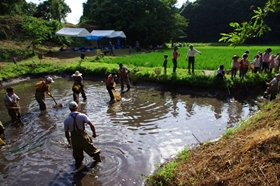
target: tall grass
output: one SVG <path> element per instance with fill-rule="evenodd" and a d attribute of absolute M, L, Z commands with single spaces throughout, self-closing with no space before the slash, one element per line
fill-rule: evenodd
<path fill-rule="evenodd" d="M 107 74 L 118 70 L 118 64 L 122 63 L 131 70 L 130 76 L 133 83 L 140 81 L 150 81 L 175 84 L 203 87 L 217 87 L 224 88 L 227 86 L 234 88 L 239 86 L 245 82 L 248 87 L 254 87 L 264 83 L 264 81 L 270 81 L 274 73 L 270 74 L 255 74 L 249 73 L 244 80 L 237 78 L 233 80 L 230 80 L 230 75 L 227 75 L 227 83 L 224 81 L 218 81 L 215 77 L 216 71 L 221 64 L 225 65 L 225 69 L 231 69 L 231 59 L 234 54 L 241 56 L 246 50 L 250 50 L 249 60 L 253 60 L 253 56 L 259 51 L 263 51 L 270 46 L 240 46 L 235 48 L 227 46 L 212 46 L 204 44 L 193 45 L 198 50 L 203 54 L 201 55 L 196 54 L 195 70 L 195 74 L 188 74 L 186 58 L 188 47 L 181 47 L 177 50 L 180 55 L 178 62 L 178 67 L 176 73 L 172 73 L 172 54 L 173 50 L 171 48 L 165 49 L 161 49 L 151 52 L 146 52 L 142 51 L 138 53 L 134 51 L 129 55 L 127 49 L 115 50 L 116 56 L 97 56 L 91 53 L 86 53 L 86 58 L 82 61 L 76 52 L 74 58 L 70 52 L 68 58 L 66 53 L 59 53 L 59 52 L 48 54 L 39 62 L 36 56 L 19 62 L 17 65 L 7 62 L 1 64 L 1 68 L 0 79 L 7 79 L 25 75 L 55 74 L 62 73 L 67 73 L 72 74 L 77 70 L 81 71 L 84 75 L 94 75 L 106 78 Z M 161 74 L 157 75 L 154 70 L 157 68 L 162 67 L 164 54 L 169 54 L 167 74 L 165 76 L 162 69 Z M 273 53 L 279 52 L 280 46 L 271 46 Z M 204 75 L 201 70 L 213 70 L 212 74 Z M 57 58 L 51 57 L 53 54 L 58 55 Z"/>
<path fill-rule="evenodd" d="M 240 46 L 236 47 L 224 46 L 217 46 L 205 45 L 201 44 L 193 47 L 200 51 L 203 55 L 196 54 L 195 59 L 195 70 L 217 70 L 220 65 L 224 65 L 226 70 L 231 68 L 232 55 L 236 55 L 241 56 L 246 50 L 250 50 L 249 57 L 249 61 L 253 61 L 255 54 L 259 51 L 264 52 L 268 48 L 272 48 L 272 53 L 275 54 L 280 52 L 280 46 Z M 148 67 L 161 67 L 163 63 L 163 58 L 164 54 L 168 54 L 168 61 L 167 68 L 173 68 L 172 59 L 172 54 L 173 50 L 170 48 L 168 49 L 160 49 L 153 52 L 148 53 L 143 51 L 138 53 L 134 52 L 133 55 L 121 56 L 117 57 L 110 57 L 105 61 L 108 63 L 112 63 L 117 64 L 121 63 L 130 65 Z M 187 47 L 182 47 L 177 50 L 180 55 L 178 59 L 178 68 L 187 69 L 188 67 L 186 59 L 186 55 L 189 48 Z"/>

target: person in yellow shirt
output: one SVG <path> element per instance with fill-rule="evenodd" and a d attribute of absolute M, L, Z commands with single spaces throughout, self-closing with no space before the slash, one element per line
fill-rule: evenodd
<path fill-rule="evenodd" d="M 52 95 L 50 91 L 50 84 L 54 82 L 52 78 L 51 77 L 47 77 L 45 81 L 41 81 L 39 82 L 35 85 L 36 89 L 35 96 L 36 100 L 39 104 L 40 110 L 42 111 L 46 110 L 45 97 L 45 91 L 48 96 L 52 97 Z"/>

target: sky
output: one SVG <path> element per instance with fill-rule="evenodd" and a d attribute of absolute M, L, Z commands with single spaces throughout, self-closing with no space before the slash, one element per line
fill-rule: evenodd
<path fill-rule="evenodd" d="M 65 0 L 65 2 L 70 8 L 72 12 L 66 17 L 67 22 L 74 24 L 78 24 L 80 17 L 83 13 L 83 9 L 82 4 L 88 0 Z M 36 4 L 38 4 L 44 0 L 26 0 L 27 3 L 32 2 Z M 187 1 L 188 0 L 177 0 L 177 6 L 180 7 L 183 3 Z M 191 2 L 194 0 L 190 0 Z"/>

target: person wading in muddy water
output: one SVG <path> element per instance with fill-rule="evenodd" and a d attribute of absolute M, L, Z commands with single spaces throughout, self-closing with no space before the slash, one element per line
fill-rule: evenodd
<path fill-rule="evenodd" d="M 18 104 L 18 101 L 21 99 L 15 94 L 14 89 L 15 88 L 9 87 L 6 89 L 6 93 L 7 92 L 5 97 L 4 100 L 5 105 L 8 110 L 8 114 L 10 115 L 12 123 L 15 124 L 23 124 L 22 120 L 21 119 L 20 108 Z"/>
<path fill-rule="evenodd" d="M 72 87 L 73 93 L 73 97 L 74 101 L 78 102 L 77 101 L 77 96 L 75 95 L 81 93 L 84 101 L 88 100 L 87 99 L 84 89 L 83 80 L 82 73 L 81 73 L 78 71 L 76 71 L 72 76 L 74 83 Z"/>
<path fill-rule="evenodd" d="M 106 88 L 108 92 L 110 97 L 110 101 L 108 102 L 113 102 L 115 98 L 113 92 L 114 89 L 115 91 L 116 82 L 118 78 L 117 74 L 115 72 L 111 72 L 113 73 L 109 74 L 106 80 Z"/>
<path fill-rule="evenodd" d="M 51 77 L 47 77 L 45 81 L 41 81 L 39 82 L 35 85 L 36 89 L 35 96 L 36 100 L 39 104 L 39 105 L 41 112 L 41 113 L 46 110 L 45 97 L 45 91 L 48 96 L 52 97 L 52 94 L 50 92 L 50 84 L 54 82 L 52 78 Z"/>
<path fill-rule="evenodd" d="M 126 84 L 127 90 L 128 91 L 130 90 L 130 86 L 129 75 L 130 72 L 128 68 L 122 65 L 124 64 L 121 63 L 119 64 L 118 77 L 120 81 L 121 88 L 121 92 L 125 91 L 124 90 L 124 84 Z"/>
<path fill-rule="evenodd" d="M 280 74 L 276 74 L 274 78 L 271 81 L 266 83 L 268 87 L 267 88 L 263 95 L 264 96 L 262 97 L 267 99 L 270 94 L 270 100 L 271 100 L 275 99 L 278 92 L 278 86 L 280 79 Z"/>
<path fill-rule="evenodd" d="M 69 144 L 72 146 L 73 150 L 73 156 L 75 160 L 75 166 L 76 170 L 75 173 L 81 170 L 86 166 L 81 162 L 83 162 L 84 156 L 84 151 L 95 160 L 96 163 L 101 162 L 100 154 L 100 150 L 95 147 L 91 137 L 88 135 L 85 129 L 85 123 L 89 124 L 90 127 L 92 131 L 92 136 L 94 139 L 97 135 L 96 134 L 95 126 L 85 114 L 78 112 L 78 105 L 75 101 L 71 101 L 69 104 L 69 108 L 71 112 L 68 116 L 64 121 L 64 124 L 65 136 Z"/>

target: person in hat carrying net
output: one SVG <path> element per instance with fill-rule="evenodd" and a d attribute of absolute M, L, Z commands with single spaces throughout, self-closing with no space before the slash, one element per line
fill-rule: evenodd
<path fill-rule="evenodd" d="M 35 85 L 36 89 L 35 96 L 36 101 L 40 104 L 39 105 L 41 111 L 45 111 L 46 110 L 45 97 L 45 91 L 48 96 L 53 97 L 50 91 L 50 84 L 54 82 L 52 78 L 51 77 L 47 77 L 45 81 L 41 81 L 39 82 Z"/>
<path fill-rule="evenodd" d="M 90 127 L 92 131 L 92 137 L 96 139 L 96 132 L 94 124 L 91 122 L 87 115 L 86 115 L 82 113 L 78 112 L 78 105 L 75 101 L 71 101 L 69 104 L 70 113 L 66 119 L 64 120 L 64 124 L 65 136 L 68 142 L 72 147 L 73 151 L 73 156 L 75 160 L 75 164 L 76 172 L 77 172 L 81 170 L 86 166 L 83 164 L 84 155 L 84 151 L 95 160 L 96 164 L 97 163 L 101 162 L 100 154 L 100 150 L 95 147 L 92 139 L 88 134 L 85 129 L 85 123 L 89 124 Z"/>
<path fill-rule="evenodd" d="M 81 93 L 84 100 L 85 102 L 87 99 L 87 97 L 84 90 L 83 80 L 82 73 L 81 73 L 78 71 L 76 71 L 72 76 L 74 83 L 72 87 L 73 95 L 74 102 L 75 101 L 77 101 L 77 94 Z"/>

